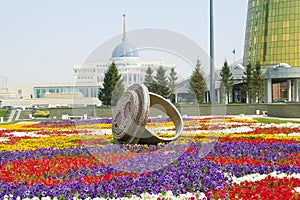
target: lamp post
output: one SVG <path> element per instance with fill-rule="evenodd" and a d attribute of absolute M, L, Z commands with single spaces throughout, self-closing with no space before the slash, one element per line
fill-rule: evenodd
<path fill-rule="evenodd" d="M 213 15 L 213 0 L 210 0 L 210 96 L 211 104 L 214 104 L 215 102 L 215 82 L 214 65 L 214 38 Z"/>

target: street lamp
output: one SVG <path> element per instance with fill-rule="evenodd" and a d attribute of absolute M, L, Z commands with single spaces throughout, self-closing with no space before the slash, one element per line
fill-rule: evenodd
<path fill-rule="evenodd" d="M 213 0 L 210 0 L 210 94 L 211 104 L 214 104 L 215 102 L 215 82 L 214 65 L 214 37 L 213 20 Z"/>

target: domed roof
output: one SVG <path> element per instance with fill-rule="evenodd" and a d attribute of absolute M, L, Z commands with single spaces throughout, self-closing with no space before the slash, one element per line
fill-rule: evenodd
<path fill-rule="evenodd" d="M 232 69 L 235 70 L 243 70 L 246 68 L 242 65 L 240 64 L 236 64 L 232 66 Z"/>
<path fill-rule="evenodd" d="M 115 47 L 112 53 L 112 58 L 125 57 L 139 57 L 138 53 L 134 46 L 127 42 L 123 41 L 123 42 L 119 44 L 119 45 Z"/>
<path fill-rule="evenodd" d="M 279 63 L 273 66 L 275 67 L 272 68 L 290 68 L 291 66 L 289 64 L 285 63 Z"/>
<path fill-rule="evenodd" d="M 135 47 L 129 43 L 128 44 L 126 35 L 125 20 L 125 14 L 123 14 L 123 34 L 122 43 L 115 47 L 112 53 L 112 58 L 129 57 L 139 57 L 138 53 Z"/>

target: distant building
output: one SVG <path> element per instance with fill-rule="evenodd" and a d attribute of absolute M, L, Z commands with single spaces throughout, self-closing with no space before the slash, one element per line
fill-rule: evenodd
<path fill-rule="evenodd" d="M 8 93 L 7 82 L 7 77 L 0 76 L 0 96 L 4 95 Z"/>
<path fill-rule="evenodd" d="M 300 94 L 299 82 L 300 78 L 300 1 L 296 0 L 285 1 L 273 0 L 266 1 L 260 0 L 248 0 L 248 8 L 244 47 L 244 53 L 243 62 L 235 63 L 231 64 L 231 72 L 233 73 L 234 85 L 232 92 L 230 95 L 229 102 L 246 102 L 245 98 L 241 94 L 242 79 L 245 70 L 243 66 L 245 66 L 249 63 L 255 65 L 258 61 L 262 66 L 262 71 L 265 77 L 265 92 L 263 102 L 269 103 L 274 102 L 299 102 Z M 216 72 L 216 80 L 220 81 L 219 72 Z M 222 97 L 220 93 L 220 88 L 216 87 L 217 93 Z"/>
<path fill-rule="evenodd" d="M 272 67 L 279 63 L 286 63 L 294 67 L 300 67 L 300 1 L 298 0 L 281 1 L 277 0 L 270 0 L 266 1 L 260 0 L 249 0 L 248 5 L 247 22 L 245 35 L 244 58 L 243 63 L 245 66 L 249 62 L 254 63 L 258 61 L 265 67 Z"/>
<path fill-rule="evenodd" d="M 73 97 L 82 98 L 89 98 L 98 97 L 99 87 L 92 84 L 76 84 L 78 85 L 70 84 L 38 84 L 40 85 L 35 85 L 33 88 L 32 94 L 32 98 L 75 98 Z"/>
<path fill-rule="evenodd" d="M 118 70 L 121 75 L 124 82 L 125 88 L 135 83 L 139 83 L 140 84 L 144 83 L 147 68 L 150 67 L 153 71 L 154 76 L 157 70 L 161 65 L 166 71 L 166 75 L 168 75 L 171 69 L 177 67 L 173 64 L 167 64 L 161 61 L 145 61 L 140 58 L 137 49 L 133 45 L 129 43 L 126 35 L 125 22 L 125 15 L 123 15 L 123 33 L 122 42 L 113 49 L 112 52 L 111 58 L 108 58 L 108 62 L 101 62 L 85 63 L 83 66 L 77 65 L 74 66 L 74 79 L 76 83 L 92 83 L 101 87 L 104 79 L 105 72 L 111 63 L 114 62 L 118 68 Z"/>
<path fill-rule="evenodd" d="M 248 4 L 247 23 L 246 27 L 243 64 L 246 65 L 250 62 L 254 64 L 259 61 L 263 65 L 266 82 L 266 87 L 265 102 L 271 102 L 280 99 L 285 99 L 288 101 L 299 101 L 299 90 L 300 68 L 300 0 L 294 0 L 285 1 L 273 0 L 266 1 L 260 0 L 249 0 Z"/>
<path fill-rule="evenodd" d="M 103 86 L 104 76 L 105 72 L 111 63 L 114 62 L 118 68 L 124 82 L 125 88 L 135 83 L 144 83 L 147 68 L 150 67 L 153 71 L 154 76 L 159 67 L 163 67 L 166 71 L 166 75 L 168 75 L 171 69 L 177 67 L 173 64 L 167 64 L 161 61 L 144 61 L 139 57 L 139 53 L 133 45 L 129 43 L 126 36 L 125 23 L 125 16 L 124 14 L 123 31 L 123 35 L 122 42 L 113 49 L 112 52 L 111 57 L 104 62 L 98 62 L 86 63 L 82 66 L 78 65 L 74 65 L 73 69 L 74 75 L 74 83 L 67 83 L 55 84 L 51 83 L 47 84 L 36 84 L 30 86 L 30 90 L 28 93 L 28 88 L 25 89 L 21 87 L 13 88 L 13 94 L 9 99 L 7 93 L 2 104 L 7 105 L 26 107 L 37 105 L 50 106 L 62 106 L 85 105 L 91 104 L 96 105 L 102 105 L 98 98 L 99 89 Z M 1 97 L 1 91 L 5 89 L 7 78 L 0 78 L 0 99 Z"/>

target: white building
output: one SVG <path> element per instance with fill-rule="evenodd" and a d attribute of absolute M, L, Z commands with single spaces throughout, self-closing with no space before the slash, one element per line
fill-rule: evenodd
<path fill-rule="evenodd" d="M 104 80 L 104 76 L 107 69 L 112 62 L 116 64 L 124 82 L 125 88 L 135 83 L 144 83 L 146 72 L 149 66 L 153 71 L 153 75 L 155 75 L 158 68 L 163 67 L 166 71 L 166 76 L 168 76 L 171 69 L 177 67 L 173 64 L 167 64 L 161 61 L 145 61 L 140 58 L 138 52 L 133 45 L 128 42 L 125 29 L 125 15 L 124 14 L 123 31 L 123 37 L 121 43 L 114 48 L 110 58 L 108 56 L 107 61 L 101 62 L 94 62 L 86 63 L 83 65 L 74 65 L 73 69 L 74 71 L 74 83 L 65 83 L 55 84 L 51 83 L 45 84 L 37 84 L 28 86 L 20 85 L 7 88 L 7 77 L 0 77 L 0 100 L 3 105 L 10 105 L 16 107 L 27 107 L 35 105 L 52 106 L 96 105 L 102 105 L 98 98 L 99 87 L 101 87 Z"/>
<path fill-rule="evenodd" d="M 134 46 L 128 42 L 126 35 L 125 22 L 125 15 L 123 15 L 123 37 L 121 43 L 115 47 L 112 51 L 111 57 L 105 62 L 101 62 L 85 63 L 83 66 L 77 65 L 74 66 L 74 79 L 76 83 L 90 83 L 95 84 L 101 87 L 104 79 L 104 75 L 106 70 L 113 61 L 118 68 L 118 70 L 121 75 L 124 82 L 125 88 L 135 83 L 144 83 L 147 68 L 150 67 L 153 71 L 153 75 L 155 75 L 157 70 L 161 65 L 166 71 L 166 75 L 168 75 L 171 69 L 177 67 L 173 64 L 167 64 L 161 61 L 146 61 L 141 59 L 138 52 Z"/>

